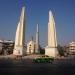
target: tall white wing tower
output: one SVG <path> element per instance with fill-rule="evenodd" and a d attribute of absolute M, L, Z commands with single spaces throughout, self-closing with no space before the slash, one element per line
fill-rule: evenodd
<path fill-rule="evenodd" d="M 25 36 L 25 7 L 22 7 L 22 10 L 19 22 L 17 27 L 15 39 L 15 43 L 14 47 L 13 54 L 14 55 L 22 56 L 24 53 L 25 52 L 24 49 Z"/>
<path fill-rule="evenodd" d="M 48 29 L 48 45 L 45 49 L 45 55 L 52 56 L 52 57 L 56 57 L 58 53 L 57 50 L 57 45 L 56 32 L 55 23 L 53 15 L 51 11 L 49 11 L 49 16 Z"/>
<path fill-rule="evenodd" d="M 48 29 L 48 46 L 51 47 L 57 47 L 57 44 L 56 33 L 55 23 L 53 15 L 51 11 L 49 11 L 49 16 Z"/>

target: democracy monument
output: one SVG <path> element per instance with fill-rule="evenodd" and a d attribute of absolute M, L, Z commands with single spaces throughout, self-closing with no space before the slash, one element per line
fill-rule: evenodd
<path fill-rule="evenodd" d="M 24 45 L 25 45 L 25 7 L 22 7 L 22 10 L 19 22 L 18 23 L 17 30 L 16 28 L 15 42 L 13 53 L 13 55 L 18 56 L 23 56 L 27 54 L 27 52 L 28 52 L 32 53 L 31 52 L 29 48 L 27 50 Z M 53 57 L 57 57 L 58 53 L 57 49 L 57 45 L 56 32 L 55 23 L 54 18 L 52 12 L 53 11 L 49 11 L 49 16 L 48 29 L 48 42 L 47 40 L 48 43 L 46 47 L 45 48 L 45 55 L 47 55 Z M 39 47 L 39 25 L 37 24 L 36 38 L 35 49 L 35 53 L 40 54 Z M 33 45 L 34 45 L 33 41 L 31 44 L 33 43 Z M 28 46 L 30 46 L 29 43 Z M 33 51 L 32 52 L 33 54 Z"/>

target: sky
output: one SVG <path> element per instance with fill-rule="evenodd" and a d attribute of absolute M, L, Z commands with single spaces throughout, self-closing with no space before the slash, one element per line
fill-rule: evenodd
<path fill-rule="evenodd" d="M 31 37 L 32 37 L 32 35 L 35 42 L 36 32 L 36 27 L 38 23 L 39 25 L 39 37 L 40 45 L 44 47 L 47 45 L 47 34 L 48 18 L 48 14 L 49 10 L 51 10 L 54 16 L 56 27 L 57 40 L 58 44 L 62 45 L 66 45 L 70 42 L 75 41 L 75 0 L 0 0 L 0 39 L 11 40 L 15 41 L 15 34 L 18 22 L 19 22 L 20 12 L 21 14 L 21 9 L 24 5 L 25 7 L 25 41 L 26 43 L 30 41 Z"/>

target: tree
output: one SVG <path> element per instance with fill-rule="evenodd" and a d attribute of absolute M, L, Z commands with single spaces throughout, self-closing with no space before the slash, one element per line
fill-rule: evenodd
<path fill-rule="evenodd" d="M 60 56 L 64 56 L 64 50 L 62 46 L 58 45 L 57 48 Z"/>
<path fill-rule="evenodd" d="M 40 46 L 39 45 L 40 54 L 45 54 L 45 49 Z"/>

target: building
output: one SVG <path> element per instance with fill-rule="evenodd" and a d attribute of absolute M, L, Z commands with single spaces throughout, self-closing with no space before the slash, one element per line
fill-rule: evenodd
<path fill-rule="evenodd" d="M 13 50 L 14 42 L 10 40 L 0 40 L 0 54 L 12 54 Z"/>
<path fill-rule="evenodd" d="M 70 44 L 69 42 L 69 54 L 75 54 L 75 42 L 71 42 Z"/>
<path fill-rule="evenodd" d="M 2 50 L 3 42 L 4 41 L 0 40 L 0 52 Z"/>

